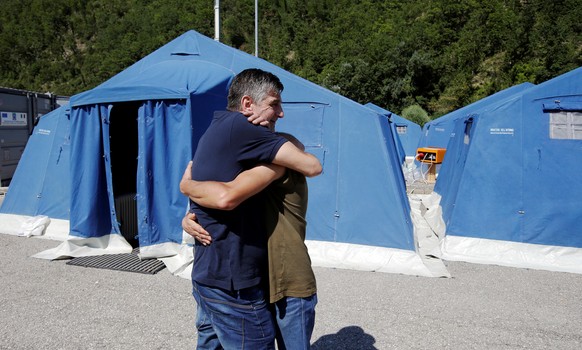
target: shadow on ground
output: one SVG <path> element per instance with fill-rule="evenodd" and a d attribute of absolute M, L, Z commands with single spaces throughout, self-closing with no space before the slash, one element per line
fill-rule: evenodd
<path fill-rule="evenodd" d="M 345 327 L 335 334 L 325 335 L 319 338 L 316 342 L 312 344 L 311 349 L 315 350 L 378 350 L 374 345 L 376 341 L 374 337 L 369 334 L 365 333 L 363 329 L 357 326 L 351 326 L 349 327 Z"/>

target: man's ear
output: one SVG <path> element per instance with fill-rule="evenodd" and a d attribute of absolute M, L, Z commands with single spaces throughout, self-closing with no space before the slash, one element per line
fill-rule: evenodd
<path fill-rule="evenodd" d="M 252 112 L 252 109 L 253 101 L 251 97 L 247 95 L 244 95 L 241 100 L 241 105 L 243 113 L 244 112 Z"/>

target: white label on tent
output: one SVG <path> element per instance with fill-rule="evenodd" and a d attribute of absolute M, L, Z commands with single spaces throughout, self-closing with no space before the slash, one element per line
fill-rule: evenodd
<path fill-rule="evenodd" d="M 490 134 L 493 135 L 514 135 L 514 129 L 512 128 L 490 128 Z"/>
<path fill-rule="evenodd" d="M 51 134 L 51 130 L 45 129 L 34 129 L 36 130 L 35 132 L 36 134 L 49 135 Z"/>
<path fill-rule="evenodd" d="M 17 112 L 10 112 L 0 111 L 0 125 L 3 126 L 26 126 L 27 124 L 27 113 Z"/>

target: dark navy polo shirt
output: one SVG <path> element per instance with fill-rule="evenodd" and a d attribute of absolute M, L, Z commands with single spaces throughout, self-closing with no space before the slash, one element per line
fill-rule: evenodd
<path fill-rule="evenodd" d="M 192 279 L 199 283 L 228 290 L 237 290 L 258 285 L 266 274 L 267 268 L 267 235 L 264 223 L 263 202 L 263 193 L 259 193 L 245 201 L 232 211 L 223 211 L 203 207 L 191 202 L 191 210 L 195 212 L 200 224 L 211 234 L 213 242 L 205 247 L 197 242 L 194 249 L 194 259 Z M 271 163 L 279 149 L 287 140 L 264 127 L 251 124 L 241 113 L 225 111 L 215 112 L 212 123 L 201 138 L 193 160 L 192 178 L 199 181 L 210 180 L 225 182 L 233 180 L 239 173 L 260 163 Z"/>

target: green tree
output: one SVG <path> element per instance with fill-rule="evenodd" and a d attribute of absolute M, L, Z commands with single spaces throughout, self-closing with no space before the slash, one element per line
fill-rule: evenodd
<path fill-rule="evenodd" d="M 422 126 L 431 120 L 429 117 L 427 112 L 419 105 L 412 105 L 407 107 L 402 110 L 402 117 Z"/>
<path fill-rule="evenodd" d="M 582 65 L 582 3 L 577 0 L 493 0 L 489 1 L 429 0 L 275 0 L 259 3 L 259 56 L 291 72 L 360 103 L 372 102 L 391 110 L 402 110 L 408 106 L 419 105 L 432 116 L 437 117 L 506 88 L 527 81 L 537 84 Z M 193 29 L 214 38 L 214 3 L 207 0 L 112 0 L 107 2 L 94 0 L 5 0 L 0 9 L 0 86 L 71 95 L 95 87 L 187 30 Z M 221 42 L 251 54 L 255 52 L 254 33 L 254 5 L 253 1 L 221 0 Z"/>

